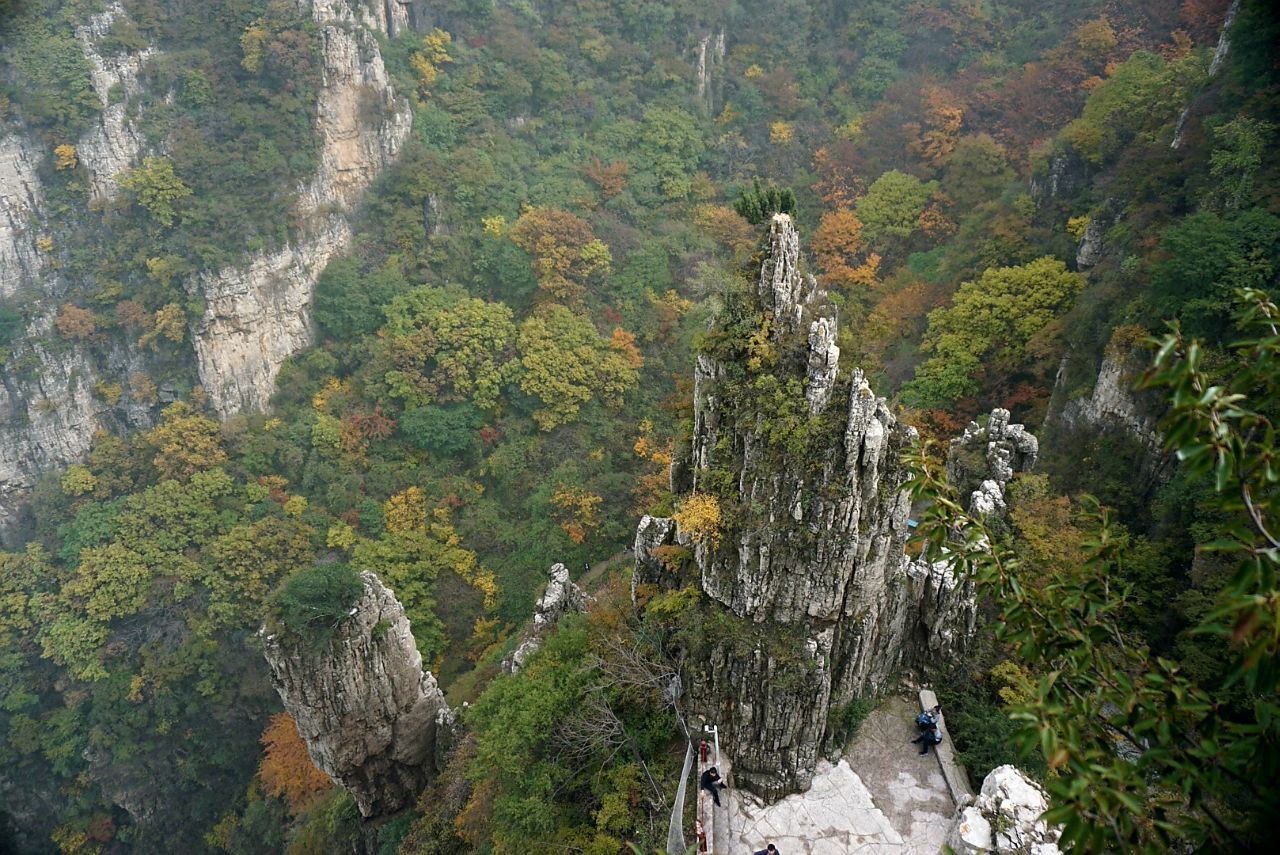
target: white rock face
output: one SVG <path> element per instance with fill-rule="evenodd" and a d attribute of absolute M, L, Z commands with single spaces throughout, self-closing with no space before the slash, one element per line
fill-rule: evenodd
<path fill-rule="evenodd" d="M 205 274 L 193 280 L 206 299 L 206 312 L 199 321 L 193 335 L 199 375 L 217 412 L 224 418 L 235 413 L 264 410 L 273 391 L 276 375 L 283 361 L 310 343 L 310 308 L 316 280 L 330 259 L 348 244 L 352 235 L 344 217 L 326 217 L 326 227 L 296 246 L 289 245 L 276 252 L 256 255 L 248 266 L 227 267 L 215 274 Z"/>
<path fill-rule="evenodd" d="M 330 259 L 347 247 L 352 236 L 346 218 L 375 177 L 391 163 L 411 130 L 412 115 L 408 104 L 390 85 L 376 39 L 360 26 L 362 21 L 385 29 L 401 18 L 388 14 L 385 4 L 368 0 L 311 0 L 311 11 L 322 28 L 323 73 L 318 104 L 317 130 L 322 140 L 317 174 L 301 188 L 297 208 L 303 235 L 296 243 L 272 253 L 257 254 L 241 264 L 195 278 L 187 287 L 206 296 L 207 312 L 196 324 L 193 336 L 201 381 L 220 415 L 265 410 L 281 363 L 311 342 L 310 309 L 316 279 Z"/>
<path fill-rule="evenodd" d="M 714 74 L 724 63 L 727 51 L 725 31 L 722 27 L 714 36 L 709 32 L 699 42 L 696 66 L 697 92 L 699 99 L 703 100 L 709 110 L 714 110 L 715 105 L 716 91 Z"/>
<path fill-rule="evenodd" d="M 825 408 L 830 399 L 838 371 L 840 348 L 835 344 L 836 328 L 834 318 L 821 317 L 811 323 L 809 335 L 809 368 L 806 380 L 806 396 L 811 412 L 815 415 L 820 414 Z"/>
<path fill-rule="evenodd" d="M 129 102 L 141 93 L 138 78 L 146 62 L 156 51 L 151 45 L 139 52 L 104 56 L 99 51 L 99 45 L 109 32 L 113 23 L 127 14 L 119 2 L 114 2 L 103 11 L 89 17 L 88 23 L 77 28 L 76 33 L 89 64 L 93 88 L 103 107 L 96 125 L 81 137 L 77 144 L 77 155 L 89 173 L 91 196 L 95 201 L 112 197 L 118 189 L 118 177 L 134 165 L 144 144 L 143 136 L 129 117 Z M 117 100 L 112 102 L 112 89 L 118 93 Z"/>
<path fill-rule="evenodd" d="M 45 266 L 45 257 L 37 248 L 44 195 L 36 170 L 44 154 L 35 143 L 21 134 L 0 135 L 0 298 L 10 297 L 23 287 L 36 284 Z"/>
<path fill-rule="evenodd" d="M 106 405 L 92 396 L 93 368 L 82 351 L 76 349 L 64 354 L 48 348 L 42 340 L 52 339 L 52 314 L 36 320 L 28 332 L 29 338 L 20 355 L 38 362 L 40 369 L 26 382 L 8 376 L 0 386 L 0 424 L 7 426 L 0 434 L 0 530 L 7 530 L 16 520 L 16 515 L 42 470 L 82 457 L 89 449 L 93 435 L 100 425 L 100 412 Z"/>
<path fill-rule="evenodd" d="M 946 844 L 958 855 L 981 855 L 988 852 L 1003 855 L 1059 855 L 1058 830 L 1047 826 L 1039 817 L 1048 809 L 1047 799 L 1042 789 L 1012 765 L 1003 765 L 990 772 L 973 804 L 959 810 L 948 833 Z"/>
<path fill-rule="evenodd" d="M 455 719 L 431 673 L 424 670 L 404 608 L 372 572 L 361 573 L 365 588 L 351 615 L 327 645 L 317 649 L 287 643 L 277 636 L 264 637 L 264 650 L 274 684 L 287 710 L 294 718 L 314 764 L 351 793 L 364 817 L 387 815 L 410 803 L 443 765 L 445 748 L 452 742 Z"/>
<path fill-rule="evenodd" d="M 1061 420 L 1072 426 L 1088 425 L 1098 427 L 1119 426 L 1139 440 L 1154 453 L 1161 454 L 1162 438 L 1156 427 L 1156 419 L 1141 412 L 1135 394 L 1131 389 L 1137 371 L 1130 365 L 1128 356 L 1108 347 L 1104 356 L 1093 390 L 1088 397 L 1070 401 L 1062 408 Z"/>

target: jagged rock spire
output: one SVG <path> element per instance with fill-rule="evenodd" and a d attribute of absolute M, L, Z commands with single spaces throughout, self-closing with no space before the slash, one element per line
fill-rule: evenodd
<path fill-rule="evenodd" d="M 456 719 L 430 671 L 424 671 L 404 608 L 373 572 L 361 573 L 365 591 L 352 609 L 351 616 L 324 647 L 316 648 L 290 643 L 276 634 L 264 636 L 264 650 L 275 687 L 293 718 L 315 765 L 352 794 L 364 818 L 387 815 L 410 804 L 444 765 L 445 754 L 453 743 Z"/>
<path fill-rule="evenodd" d="M 901 455 L 916 437 L 871 390 L 861 370 L 840 367 L 836 315 L 824 292 L 802 272 L 798 235 L 789 216 L 777 214 L 770 223 L 768 245 L 753 300 L 737 314 L 762 317 L 778 360 L 767 378 L 726 362 L 725 352 L 701 352 L 694 371 L 693 436 L 672 463 L 672 490 L 715 494 L 724 520 L 719 540 L 696 542 L 671 519 L 645 517 L 637 531 L 635 585 L 671 586 L 678 583 L 655 556 L 657 548 L 678 542 L 692 548 L 702 591 L 715 607 L 736 615 L 739 637 L 707 640 L 709 649 L 686 662 L 690 711 L 720 728 L 722 748 L 732 756 L 737 783 L 771 799 L 806 787 L 822 751 L 835 747 L 837 728 L 829 726 L 844 705 L 899 678 L 906 671 L 934 668 L 969 644 L 976 610 L 970 585 L 954 578 L 946 564 L 911 563 L 905 552 L 910 502 L 904 487 L 909 475 Z M 753 398 L 750 384 L 761 378 L 802 397 L 795 402 Z M 808 420 L 781 428 L 791 432 L 779 440 L 779 410 L 809 413 Z"/>
<path fill-rule="evenodd" d="M 510 673 L 518 672 L 530 656 L 540 648 L 547 633 L 567 614 L 585 611 L 590 599 L 570 578 L 570 573 L 563 563 L 556 563 L 550 568 L 548 585 L 535 606 L 532 623 L 521 642 L 501 663 L 503 670 Z"/>

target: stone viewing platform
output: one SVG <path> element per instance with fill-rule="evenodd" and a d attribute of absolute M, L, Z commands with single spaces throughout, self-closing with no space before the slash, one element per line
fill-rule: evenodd
<path fill-rule="evenodd" d="M 729 838 L 715 850 L 723 855 L 751 855 L 772 841 L 783 855 L 936 855 L 941 852 L 956 806 L 940 754 L 934 750 L 922 757 L 910 741 L 918 734 L 913 721 L 921 708 L 914 697 L 891 696 L 869 715 L 837 763 L 819 762 L 809 789 L 767 806 L 747 793 L 734 789 L 728 790 Z M 966 779 L 952 757 L 953 773 Z"/>

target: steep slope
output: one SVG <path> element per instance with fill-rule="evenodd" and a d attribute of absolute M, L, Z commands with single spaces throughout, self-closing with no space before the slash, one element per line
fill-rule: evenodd
<path fill-rule="evenodd" d="M 348 218 L 375 177 L 390 165 L 410 132 L 412 116 L 408 101 L 393 90 L 373 30 L 390 35 L 408 28 L 415 18 L 412 4 L 359 0 L 299 0 L 320 28 L 322 75 L 317 104 L 318 170 L 299 190 L 293 214 L 294 236 L 282 248 L 249 256 L 231 266 L 195 274 L 183 285 L 190 296 L 200 298 L 207 308 L 192 324 L 193 357 L 187 366 L 156 370 L 156 354 L 125 340 L 67 340 L 52 331 L 62 301 L 82 283 L 67 280 L 41 244 L 51 227 L 41 170 L 50 153 L 26 129 L 0 127 L 0 298 L 20 297 L 35 306 L 30 323 L 0 365 L 0 536 L 13 537 L 22 509 L 40 473 L 83 458 L 97 430 L 125 432 L 153 424 L 158 407 L 173 399 L 173 392 L 143 403 L 130 395 L 106 400 L 101 386 L 128 386 L 131 376 L 165 377 L 177 371 L 199 379 L 219 415 L 264 410 L 281 363 L 311 341 L 310 304 L 316 280 L 330 258 L 346 249 L 352 239 Z M 128 19 L 122 5 L 114 2 L 75 31 L 102 109 L 77 142 L 76 154 L 88 177 L 90 202 L 104 205 L 116 195 L 118 178 L 147 152 L 139 126 L 140 75 L 147 62 L 160 54 L 153 46 L 115 54 L 100 46 L 116 21 Z"/>

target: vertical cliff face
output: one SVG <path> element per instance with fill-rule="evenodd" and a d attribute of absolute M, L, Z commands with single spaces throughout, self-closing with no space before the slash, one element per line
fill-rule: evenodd
<path fill-rule="evenodd" d="M 402 606 L 373 572 L 363 572 L 364 593 L 329 643 L 318 649 L 267 634 L 263 646 L 274 684 L 306 744 L 314 764 L 350 792 L 364 817 L 386 815 L 410 804 L 444 764 L 444 754 L 452 746 L 455 718 L 431 673 L 425 671 Z"/>
<path fill-rule="evenodd" d="M 695 369 L 693 434 L 685 458 L 672 463 L 674 491 L 715 495 L 724 521 L 719 537 L 695 540 L 673 520 L 645 517 L 636 535 L 636 584 L 676 585 L 654 553 L 658 547 L 678 542 L 692 548 L 703 593 L 747 627 L 751 647 L 744 656 L 743 639 L 712 640 L 710 652 L 687 663 L 691 710 L 721 728 L 721 744 L 731 754 L 738 783 L 768 798 L 807 787 L 821 752 L 836 738 L 832 718 L 856 696 L 876 690 L 909 669 L 925 670 L 967 646 L 975 621 L 972 591 L 943 565 L 913 564 L 904 553 L 910 506 L 902 454 L 915 436 L 870 389 L 861 370 L 841 367 L 835 307 L 802 271 L 798 236 L 789 216 L 773 218 L 759 278 L 747 300 L 718 320 Z M 749 338 L 751 343 L 734 355 L 734 335 Z M 754 332 L 742 333 L 744 320 L 755 317 Z M 774 366 L 755 371 L 753 361 Z"/>
<path fill-rule="evenodd" d="M 296 213 L 301 226 L 299 238 L 281 250 L 251 257 L 247 262 L 197 277 L 187 287 L 205 298 L 208 310 L 196 325 L 193 336 L 200 379 L 220 415 L 264 409 L 273 390 L 275 377 L 284 360 L 311 342 L 310 307 L 316 279 L 330 259 L 350 245 L 351 233 L 347 217 L 375 177 L 391 163 L 411 130 L 412 115 L 407 101 L 395 93 L 388 79 L 376 38 L 366 26 L 391 35 L 409 24 L 409 4 L 376 0 L 309 0 L 310 9 L 321 30 L 323 67 L 316 122 L 321 141 L 319 172 L 301 189 Z"/>
<path fill-rule="evenodd" d="M 34 141 L 17 132 L 7 133 L 0 126 L 0 298 L 9 298 L 25 287 L 34 287 L 45 267 L 45 257 L 38 249 L 36 241 L 39 237 L 43 219 L 44 192 L 37 171 L 44 154 Z"/>
<path fill-rule="evenodd" d="M 110 3 L 102 12 L 89 16 L 87 23 L 77 28 L 76 34 L 89 65 L 93 89 L 103 107 L 97 121 L 77 142 L 77 154 L 89 174 L 91 198 L 98 202 L 116 194 L 118 177 L 136 163 L 144 145 L 144 140 L 131 115 L 132 102 L 142 93 L 138 78 L 146 62 L 157 51 L 151 45 L 139 51 L 104 55 L 99 46 L 110 32 L 113 24 L 127 15 L 120 2 Z"/>

